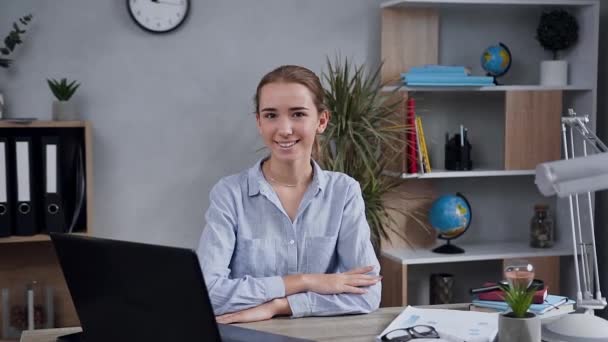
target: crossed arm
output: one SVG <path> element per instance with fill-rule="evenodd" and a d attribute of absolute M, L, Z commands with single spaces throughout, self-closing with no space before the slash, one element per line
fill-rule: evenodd
<path fill-rule="evenodd" d="M 219 323 L 248 322 L 269 319 L 277 315 L 290 315 L 294 317 L 362 313 L 374 311 L 379 305 L 381 288 L 379 273 L 379 264 L 373 251 L 369 237 L 369 228 L 365 219 L 364 208 L 359 186 L 355 184 L 346 203 L 336 249 L 338 261 L 338 273 L 328 274 L 301 274 L 256 278 L 248 276 L 231 279 L 229 266 L 234 250 L 236 236 L 233 229 L 236 225 L 230 199 L 214 196 L 215 187 L 211 194 L 211 204 L 206 216 L 207 224 L 202 236 L 198 252 L 199 258 L 214 309 Z"/>

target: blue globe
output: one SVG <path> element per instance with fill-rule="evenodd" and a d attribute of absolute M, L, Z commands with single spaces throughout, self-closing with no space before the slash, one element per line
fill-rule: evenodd
<path fill-rule="evenodd" d="M 431 226 L 437 230 L 443 237 L 448 239 L 457 237 L 464 232 L 470 223 L 471 219 L 471 209 L 465 198 L 461 194 L 452 195 L 450 194 L 441 196 L 433 202 L 429 212 L 429 219 Z"/>
<path fill-rule="evenodd" d="M 491 76 L 498 77 L 504 75 L 509 69 L 511 65 L 511 54 L 507 46 L 502 43 L 497 44 L 499 45 L 493 45 L 486 48 L 483 52 L 481 56 L 481 65 L 484 70 Z"/>

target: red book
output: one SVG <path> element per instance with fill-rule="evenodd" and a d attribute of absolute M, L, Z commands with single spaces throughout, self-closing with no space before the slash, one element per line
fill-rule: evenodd
<path fill-rule="evenodd" d="M 495 301 L 504 301 L 503 294 L 502 290 L 494 290 L 494 291 L 482 293 L 478 294 L 478 299 L 482 300 Z M 545 286 L 542 290 L 538 290 L 535 294 L 533 298 L 533 304 L 542 304 L 547 296 L 548 292 L 548 288 Z M 484 287 L 497 285 L 495 283 L 484 283 Z"/>

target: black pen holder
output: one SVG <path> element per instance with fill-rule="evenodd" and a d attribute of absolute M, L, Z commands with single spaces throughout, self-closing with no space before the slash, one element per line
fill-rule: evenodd
<path fill-rule="evenodd" d="M 460 134 L 456 134 L 450 139 L 448 141 L 445 146 L 445 169 L 450 170 L 472 170 L 473 164 L 471 158 L 471 145 L 465 137 L 463 145 L 461 141 Z"/>

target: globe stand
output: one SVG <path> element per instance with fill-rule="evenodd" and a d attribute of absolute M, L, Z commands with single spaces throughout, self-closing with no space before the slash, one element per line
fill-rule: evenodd
<path fill-rule="evenodd" d="M 447 254 L 460 254 L 465 253 L 464 249 L 455 245 L 451 244 L 451 240 L 455 239 L 459 237 L 465 233 L 469 229 L 472 219 L 472 211 L 471 206 L 469 202 L 464 195 L 457 191 L 456 195 L 460 197 L 465 201 L 468 208 L 470 212 L 470 218 L 466 226 L 456 234 L 447 236 L 443 234 L 439 234 L 438 237 L 439 239 L 446 240 L 446 243 L 432 250 L 434 253 Z"/>
<path fill-rule="evenodd" d="M 503 85 L 497 81 L 497 77 L 500 77 L 506 74 L 509 70 L 511 66 L 511 59 L 512 59 L 510 50 L 509 49 L 506 45 L 499 41 L 498 45 L 506 51 L 507 59 L 508 57 L 508 62 L 505 68 L 499 72 L 493 72 L 487 69 L 483 62 L 484 55 L 482 55 L 482 68 L 487 71 L 486 76 L 490 76 L 493 77 L 493 83 L 496 85 Z"/>
<path fill-rule="evenodd" d="M 447 240 L 446 244 L 445 244 L 434 249 L 433 248 L 433 252 L 437 253 L 446 254 L 461 254 L 465 252 L 465 250 L 455 245 L 449 243 L 451 239 L 445 239 Z"/>

